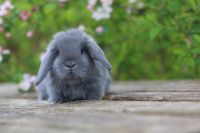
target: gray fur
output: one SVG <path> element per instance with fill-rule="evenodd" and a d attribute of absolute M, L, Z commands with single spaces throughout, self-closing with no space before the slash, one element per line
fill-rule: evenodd
<path fill-rule="evenodd" d="M 60 32 L 54 35 L 52 40 L 49 45 L 47 49 L 47 53 L 44 59 L 41 64 L 37 77 L 36 85 L 38 85 L 39 91 L 38 99 L 43 100 L 47 100 L 52 103 L 57 103 L 70 101 L 77 100 L 81 100 L 100 99 L 108 92 L 110 85 L 111 81 L 111 77 L 110 73 L 111 69 L 111 66 L 109 62 L 106 58 L 103 51 L 101 49 L 96 43 L 93 38 L 79 30 L 75 29 L 72 29 L 66 32 Z"/>

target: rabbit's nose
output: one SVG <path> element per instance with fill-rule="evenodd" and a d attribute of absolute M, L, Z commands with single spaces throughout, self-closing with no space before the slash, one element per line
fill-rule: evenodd
<path fill-rule="evenodd" d="M 66 63 L 65 62 L 65 66 L 68 68 L 73 68 L 74 67 L 76 63 L 74 61 L 70 61 Z"/>

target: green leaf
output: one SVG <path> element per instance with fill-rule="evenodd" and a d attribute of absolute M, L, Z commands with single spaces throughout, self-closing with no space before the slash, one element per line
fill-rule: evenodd
<path fill-rule="evenodd" d="M 150 32 L 149 36 L 151 40 L 153 40 L 157 37 L 161 30 L 160 28 L 153 28 Z"/>
<path fill-rule="evenodd" d="M 193 36 L 194 40 L 195 40 L 200 43 L 200 35 L 195 35 Z"/>
<path fill-rule="evenodd" d="M 189 3 L 194 10 L 196 7 L 195 0 L 188 0 Z"/>
<path fill-rule="evenodd" d="M 194 54 L 200 54 L 200 47 L 198 47 L 193 49 L 190 51 Z"/>

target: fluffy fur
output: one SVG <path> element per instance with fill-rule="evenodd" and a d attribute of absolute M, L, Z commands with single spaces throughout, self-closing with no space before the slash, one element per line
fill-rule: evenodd
<path fill-rule="evenodd" d="M 111 70 L 111 66 L 100 47 L 98 46 L 92 37 L 81 31 L 76 29 L 72 29 L 66 32 L 60 32 L 54 35 L 52 40 L 49 45 L 44 59 L 41 64 L 37 77 L 36 85 L 38 85 L 38 90 L 39 94 L 38 98 L 41 100 L 47 100 L 52 103 L 64 102 L 68 101 L 77 100 L 84 100 L 99 99 L 103 96 L 108 92 L 111 80 L 110 72 Z"/>

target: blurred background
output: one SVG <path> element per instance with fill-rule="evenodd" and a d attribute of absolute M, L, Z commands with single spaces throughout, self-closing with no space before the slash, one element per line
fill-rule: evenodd
<path fill-rule="evenodd" d="M 59 31 L 65 31 L 70 28 L 78 28 L 86 32 L 94 37 L 98 43 L 104 50 L 107 57 L 110 61 L 113 67 L 112 71 L 114 80 L 138 80 L 171 79 L 199 79 L 200 77 L 200 15 L 200 1 L 196 0 L 108 0 L 0 0 L 0 82 L 16 82 L 27 81 L 22 84 L 28 87 L 28 82 L 31 83 L 35 78 L 42 57 L 46 47 L 53 34 Z"/>

